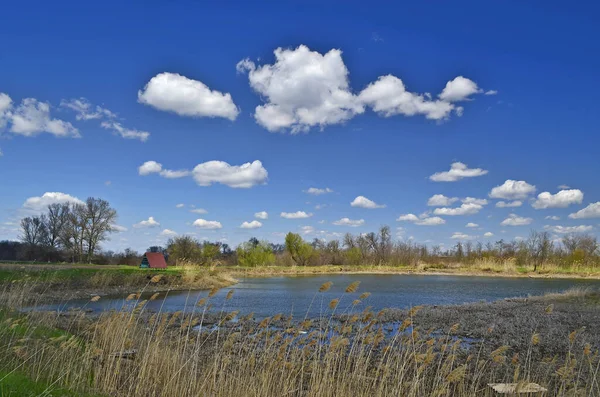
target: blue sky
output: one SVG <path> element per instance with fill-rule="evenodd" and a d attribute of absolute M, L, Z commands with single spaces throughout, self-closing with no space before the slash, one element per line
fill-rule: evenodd
<path fill-rule="evenodd" d="M 8 4 L 0 17 L 0 239 L 18 238 L 17 221 L 49 202 L 102 197 L 118 209 L 120 230 L 104 248 L 142 250 L 177 233 L 237 244 L 253 236 L 281 242 L 286 231 L 301 232 L 305 238 L 334 238 L 346 232 L 363 233 L 390 224 L 398 238 L 451 246 L 461 240 L 493 241 L 527 236 L 531 229 L 550 231 L 557 238 L 572 230 L 598 234 L 600 219 L 598 104 L 600 55 L 600 29 L 594 21 L 600 6 L 591 2 L 574 6 L 561 2 L 442 2 L 434 4 L 337 3 L 325 6 L 320 2 L 210 5 L 192 1 L 129 3 L 107 1 L 100 4 L 79 2 Z M 312 216 L 296 220 L 281 215 L 298 212 Z M 309 194 L 309 188 L 333 190 L 322 194 Z M 259 219 L 254 214 L 266 211 L 269 219 Z M 499 201 L 515 207 L 497 207 Z"/>

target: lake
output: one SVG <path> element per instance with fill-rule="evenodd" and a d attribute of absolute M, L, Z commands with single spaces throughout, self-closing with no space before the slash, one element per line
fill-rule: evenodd
<path fill-rule="evenodd" d="M 560 292 L 573 287 L 586 287 L 600 289 L 600 280 L 483 277 L 432 275 L 388 275 L 355 274 L 345 275 L 294 276 L 259 278 L 242 278 L 238 284 L 220 291 L 210 300 L 214 311 L 224 310 L 228 311 L 239 310 L 241 315 L 254 312 L 257 318 L 269 316 L 279 313 L 288 314 L 293 313 L 294 317 L 302 317 L 308 313 L 311 317 L 327 312 L 327 305 L 331 299 L 341 298 L 338 312 L 342 312 L 363 292 L 370 292 L 371 296 L 359 307 L 372 306 L 375 311 L 385 308 L 405 308 L 417 305 L 439 305 L 458 304 L 481 301 L 492 301 L 512 297 L 522 297 L 530 295 L 540 295 L 551 292 Z M 161 293 L 157 300 L 148 302 L 147 309 L 151 310 L 174 311 L 182 310 L 187 306 L 189 311 L 199 299 L 207 296 L 209 291 L 173 291 Z M 38 306 L 36 310 L 64 310 L 74 307 L 82 307 L 96 311 L 115 309 L 120 310 L 126 303 L 123 296 L 116 297 L 102 297 L 97 303 L 86 300 L 77 300 L 59 304 Z M 360 285 L 356 293 L 344 293 L 345 288 L 354 281 L 360 281 Z M 334 282 L 332 288 L 326 293 L 318 293 L 319 286 L 328 281 Z M 226 302 L 225 297 L 230 289 L 234 290 L 233 297 Z"/>

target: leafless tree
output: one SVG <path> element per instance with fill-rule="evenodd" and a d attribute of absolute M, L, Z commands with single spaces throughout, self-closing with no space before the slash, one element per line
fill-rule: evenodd
<path fill-rule="evenodd" d="M 538 267 L 542 267 L 552 251 L 553 245 L 548 232 L 542 232 L 532 231 L 529 238 L 527 242 L 527 247 L 532 261 L 534 265 L 534 271 L 537 271 Z"/>
<path fill-rule="evenodd" d="M 43 215 L 40 216 L 28 217 L 21 219 L 21 234 L 20 238 L 22 242 L 30 246 L 43 246 L 47 244 L 48 240 L 48 232 L 46 226 L 46 217 Z"/>
<path fill-rule="evenodd" d="M 93 198 L 91 197 L 86 200 L 84 213 L 85 221 L 83 222 L 85 225 L 83 233 L 83 237 L 87 247 L 86 258 L 89 264 L 101 242 L 107 240 L 110 232 L 115 231 L 113 226 L 116 221 L 117 215 L 116 210 L 110 207 L 109 203 L 103 199 Z"/>
<path fill-rule="evenodd" d="M 68 203 L 54 203 L 48 206 L 48 212 L 46 224 L 48 233 L 48 241 L 50 246 L 54 248 L 58 248 L 60 241 L 60 236 L 62 231 L 69 219 L 70 207 Z"/>

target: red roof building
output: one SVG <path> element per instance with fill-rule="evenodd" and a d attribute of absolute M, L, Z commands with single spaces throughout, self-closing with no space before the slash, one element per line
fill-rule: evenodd
<path fill-rule="evenodd" d="M 167 264 L 165 258 L 163 254 L 159 252 L 146 252 L 143 256 L 142 261 L 139 268 L 157 268 L 162 269 L 167 268 Z"/>

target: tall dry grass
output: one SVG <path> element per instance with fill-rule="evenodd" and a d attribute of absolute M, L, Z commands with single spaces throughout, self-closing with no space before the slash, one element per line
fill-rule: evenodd
<path fill-rule="evenodd" d="M 332 285 L 326 282 L 315 294 L 313 304 L 323 307 L 321 315 L 315 318 L 292 319 L 281 314 L 254 321 L 227 310 L 227 303 L 233 292 L 228 293 L 224 305 L 212 307 L 216 288 L 178 312 L 148 312 L 140 294 L 131 294 L 123 310 L 104 313 L 92 320 L 83 310 L 64 316 L 53 313 L 17 313 L 5 309 L 0 312 L 0 352 L 5 359 L 0 365 L 0 373 L 15 370 L 24 371 L 32 377 L 75 390 L 116 396 L 368 396 L 492 396 L 488 383 L 510 382 L 524 385 L 532 381 L 548 388 L 548 395 L 600 395 L 598 348 L 588 345 L 576 352 L 577 330 L 567 336 L 570 348 L 564 356 L 543 357 L 540 361 L 539 342 L 544 335 L 541 329 L 532 334 L 527 351 L 513 351 L 510 346 L 502 346 L 488 353 L 482 347 L 486 340 L 470 344 L 456 336 L 458 324 L 444 330 L 422 330 L 413 319 L 420 307 L 411 309 L 404 321 L 391 331 L 381 319 L 385 313 L 359 308 L 368 303 L 369 294 L 364 292 L 358 300 L 351 301 L 348 294 L 357 290 L 359 284 L 353 283 L 337 298 L 328 302 L 322 296 Z M 18 303 L 19 299 L 5 297 L 4 302 Z"/>

